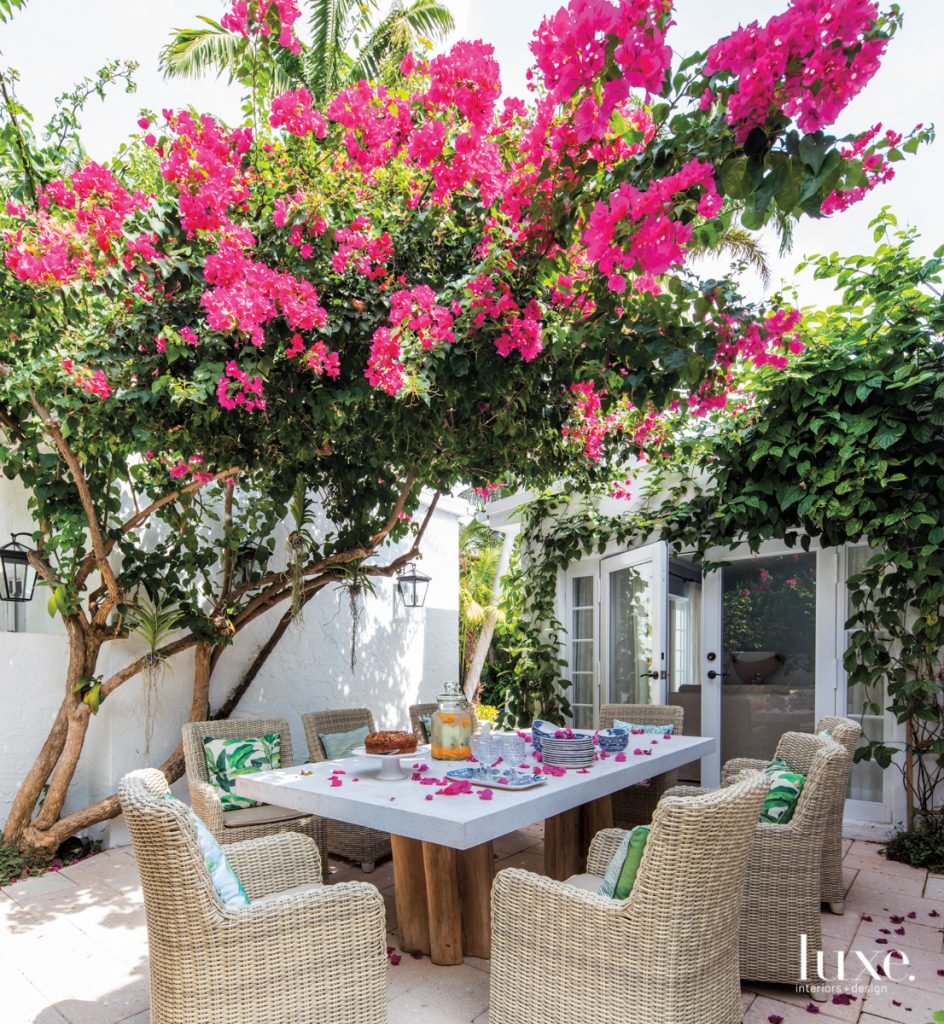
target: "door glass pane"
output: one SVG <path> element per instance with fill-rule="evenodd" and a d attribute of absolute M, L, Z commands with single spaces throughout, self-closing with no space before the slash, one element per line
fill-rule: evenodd
<path fill-rule="evenodd" d="M 722 764 L 733 757 L 770 758 L 785 731 L 813 732 L 815 725 L 815 613 L 816 557 L 812 553 L 742 559 L 722 570 L 723 632 L 721 739 Z"/>
<path fill-rule="evenodd" d="M 595 643 L 593 613 L 594 589 L 594 576 L 588 575 L 572 578 L 570 595 L 571 617 L 569 634 L 570 646 L 569 666 L 572 685 L 569 697 L 572 708 L 574 725 L 578 728 L 593 728 L 595 715 L 594 704 L 594 653 Z"/>
<path fill-rule="evenodd" d="M 659 691 L 658 676 L 659 666 L 653 664 L 652 651 L 652 623 L 651 612 L 652 564 L 648 562 L 609 573 L 609 619 L 608 660 L 609 670 L 608 689 L 609 701 L 613 703 L 652 703 L 657 700 Z"/>
<path fill-rule="evenodd" d="M 883 711 L 888 705 L 887 688 L 883 681 L 881 688 L 874 688 L 868 691 L 861 684 L 849 685 L 847 693 L 847 715 L 861 723 L 865 737 L 869 739 L 884 742 L 885 736 L 885 713 L 875 714 L 870 705 L 877 704 Z M 874 761 L 863 761 L 853 765 L 848 795 L 850 799 L 882 803 L 884 796 L 883 786 L 884 772 Z M 867 546 L 859 546 L 848 549 L 848 576 L 854 575 L 863 569 L 872 553 Z M 853 609 L 847 595 L 847 617 L 852 614 Z"/>
<path fill-rule="evenodd" d="M 698 674 L 698 659 L 700 648 L 700 630 L 702 585 L 700 574 L 691 562 L 675 561 L 669 563 L 668 628 L 668 704 L 682 708 L 684 733 L 701 735 L 701 711 L 702 689 Z M 701 783 L 700 761 L 693 761 L 679 768 L 679 779 L 684 782 Z"/>

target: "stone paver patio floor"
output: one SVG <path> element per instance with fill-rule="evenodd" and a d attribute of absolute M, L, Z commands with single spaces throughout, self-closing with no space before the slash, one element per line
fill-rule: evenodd
<path fill-rule="evenodd" d="M 131 849 L 125 846 L 97 855 L 75 866 L 24 881 L 0 890 L 0 1019 L 6 1024 L 148 1024 L 146 927 L 137 871 Z M 818 1013 L 827 1020 L 879 1024 L 884 1021 L 926 1024 L 935 1010 L 944 1010 L 944 878 L 884 860 L 875 844 L 847 841 L 844 860 L 848 890 L 845 916 L 822 916 L 827 963 L 836 961 L 837 951 L 859 950 L 868 955 L 895 950 L 907 956 L 909 968 L 894 973 L 914 980 L 873 982 L 848 1003 L 818 1003 Z M 487 1024 L 489 962 L 470 958 L 462 966 L 445 968 L 405 955 L 388 969 L 389 1024 Z M 810 1021 L 809 999 L 785 988 L 752 985 L 744 987 L 745 1024 L 794 1023 Z M 513 866 L 542 871 L 542 827 L 533 826 L 496 841 L 497 868 Z M 397 947 L 392 871 L 389 860 L 368 877 L 348 863 L 332 861 L 331 882 L 363 877 L 381 888 L 388 909 L 389 945 Z M 850 952 L 847 979 L 862 969 Z"/>

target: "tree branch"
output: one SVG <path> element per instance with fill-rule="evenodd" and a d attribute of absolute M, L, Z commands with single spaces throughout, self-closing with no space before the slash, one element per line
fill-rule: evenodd
<path fill-rule="evenodd" d="M 110 564 L 98 517 L 88 484 L 81 463 L 66 441 L 56 420 L 31 390 L 29 394 L 31 403 L 68 468 L 71 474 L 88 522 L 89 533 L 95 558 L 95 562 L 108 591 L 112 603 L 95 615 L 95 620 L 103 622 L 113 605 L 119 603 L 121 596 L 121 590 Z"/>

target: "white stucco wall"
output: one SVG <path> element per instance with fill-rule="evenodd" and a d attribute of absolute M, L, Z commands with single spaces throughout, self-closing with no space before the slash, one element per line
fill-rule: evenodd
<path fill-rule="evenodd" d="M 433 515 L 423 540 L 421 567 L 432 578 L 424 608 L 407 609 L 397 597 L 395 578 L 376 580 L 376 593 L 362 596 L 355 669 L 350 666 L 351 613 L 346 592 L 328 588 L 307 604 L 301 623 L 290 627 L 239 705 L 235 717 L 281 717 L 289 720 L 296 756 L 307 753 L 299 715 L 310 710 L 362 706 L 372 709 L 379 728 L 408 727 L 408 705 L 434 699 L 445 680 L 458 678 L 458 516 L 465 506 L 446 498 Z M 121 775 L 134 768 L 161 763 L 179 742 L 181 725 L 188 717 L 192 692 L 192 654 L 186 652 L 148 681 L 141 676 L 128 681 L 108 699 L 92 722 L 67 810 L 112 794 Z M 67 646 L 62 627 L 47 617 L 45 595 L 37 590 L 27 627 L 44 626 L 44 632 L 10 633 L 0 614 L 0 679 L 6 700 L 0 715 L 0 821 L 5 818 L 17 786 L 44 739 L 61 699 Z M 220 659 L 211 683 L 211 708 L 221 705 L 277 622 L 284 604 L 246 629 Z M 29 528 L 29 518 L 20 486 L 0 480 L 0 530 Z M 105 676 L 144 650 L 142 642 L 136 639 L 107 646 L 99 664 Z M 121 819 L 93 832 L 112 845 L 128 841 Z M 186 797 L 186 783 L 179 782 L 174 791 Z M 384 558 L 409 545 L 384 550 Z"/>

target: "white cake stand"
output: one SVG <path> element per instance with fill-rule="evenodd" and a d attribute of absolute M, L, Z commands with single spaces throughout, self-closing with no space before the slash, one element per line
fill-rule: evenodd
<path fill-rule="evenodd" d="M 376 754 L 367 752 L 363 746 L 354 748 L 351 753 L 355 756 L 375 762 L 375 766 L 379 769 L 375 778 L 384 781 L 393 781 L 402 780 L 410 776 L 411 771 L 404 774 L 401 762 L 407 760 L 415 762 L 429 756 L 430 746 L 426 745 L 418 745 L 416 751 L 404 754 Z"/>

